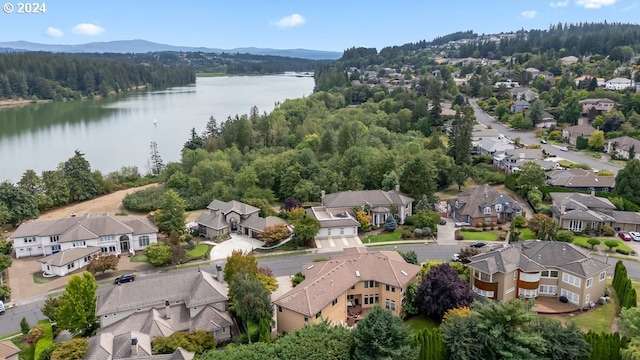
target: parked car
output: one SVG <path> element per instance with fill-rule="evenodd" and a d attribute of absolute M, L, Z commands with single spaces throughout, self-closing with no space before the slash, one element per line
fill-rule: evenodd
<path fill-rule="evenodd" d="M 440 220 L 439 224 L 442 225 L 446 225 L 446 223 L 447 223 L 445 218 L 441 217 Z"/>
<path fill-rule="evenodd" d="M 541 140 L 540 143 L 543 144 L 547 144 L 547 141 L 545 140 Z"/>
<path fill-rule="evenodd" d="M 452 261 L 457 262 L 461 261 L 458 253 L 454 253 L 452 256 Z"/>
<path fill-rule="evenodd" d="M 628 233 L 634 241 L 640 241 L 640 232 L 637 232 L 631 231 Z"/>
<path fill-rule="evenodd" d="M 480 241 L 478 242 L 474 242 L 470 244 L 470 247 L 477 248 L 481 248 L 486 246 L 489 244 L 486 242 Z"/>
<path fill-rule="evenodd" d="M 471 226 L 471 224 L 467 222 L 456 222 L 455 225 L 455 227 L 460 227 Z"/>
<path fill-rule="evenodd" d="M 630 235 L 626 233 L 622 232 L 618 232 L 618 235 L 622 240 L 627 241 L 631 241 L 632 239 Z"/>
<path fill-rule="evenodd" d="M 5 307 L 2 301 L 0 301 L 0 315 L 4 314 L 5 312 Z"/>
<path fill-rule="evenodd" d="M 133 282 L 135 279 L 135 274 L 131 273 L 127 273 L 129 274 L 125 274 L 118 277 L 114 280 L 114 284 L 118 285 L 119 284 L 129 282 Z"/>
<path fill-rule="evenodd" d="M 566 147 L 560 147 L 561 152 L 562 151 L 566 151 L 564 152 L 568 151 L 568 148 Z"/>

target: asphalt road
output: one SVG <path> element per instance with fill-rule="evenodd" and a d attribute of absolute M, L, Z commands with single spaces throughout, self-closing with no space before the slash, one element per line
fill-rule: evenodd
<path fill-rule="evenodd" d="M 7 309 L 5 314 L 0 316 L 0 336 L 20 331 L 19 322 L 24 316 L 32 326 L 45 317 L 40 311 L 45 301 L 39 301 L 29 304 Z M 270 257 L 258 258 L 259 266 L 265 266 L 270 268 L 275 276 L 281 276 L 292 275 L 302 270 L 303 264 L 308 263 L 319 257 L 328 257 L 341 253 L 328 253 Z M 447 260 L 451 259 L 452 254 L 458 252 L 463 244 L 459 245 L 414 244 L 408 245 L 369 247 L 369 251 L 392 251 L 396 250 L 409 251 L 416 251 L 420 262 L 428 260 Z M 629 278 L 640 279 L 640 261 L 624 261 Z M 608 274 L 612 276 L 616 259 L 601 256 L 596 257 L 611 264 Z M 215 267 L 212 263 L 211 266 L 200 266 L 202 270 L 215 273 Z M 104 292 L 115 285 L 107 284 L 99 287 L 98 293 Z M 166 276 L 166 271 L 145 276 L 159 277 Z M 196 267 L 172 271 L 197 271 Z M 224 267 L 224 262 L 215 262 Z"/>
<path fill-rule="evenodd" d="M 468 99 L 474 110 L 474 113 L 478 122 L 484 125 L 489 125 L 500 133 L 513 140 L 519 136 L 521 144 L 539 144 L 547 153 L 555 155 L 559 158 L 566 159 L 573 162 L 586 164 L 594 170 L 607 170 L 612 171 L 615 175 L 622 167 L 585 155 L 579 152 L 571 151 L 562 151 L 559 146 L 548 144 L 540 144 L 540 140 L 535 137 L 535 133 L 531 131 L 524 131 L 514 130 L 504 125 L 480 109 L 476 103 L 476 99 Z"/>

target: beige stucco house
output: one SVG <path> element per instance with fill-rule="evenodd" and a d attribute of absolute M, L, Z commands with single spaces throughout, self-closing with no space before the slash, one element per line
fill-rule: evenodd
<path fill-rule="evenodd" d="M 403 313 L 405 292 L 410 284 L 417 283 L 421 266 L 406 263 L 397 252 L 387 251 L 369 252 L 363 247 L 345 249 L 343 255 L 334 256 L 328 261 L 305 264 L 302 269 L 307 279 L 274 301 L 276 314 L 276 326 L 279 333 L 287 333 L 302 327 L 306 324 L 327 320 L 334 325 L 352 325 L 360 319 L 377 304 L 392 311 L 397 317 Z"/>
<path fill-rule="evenodd" d="M 234 232 L 246 235 L 254 238 L 258 238 L 259 234 L 263 232 L 265 227 L 282 223 L 286 224 L 285 220 L 273 216 L 265 217 L 259 216 L 260 209 L 256 207 L 235 200 L 226 202 L 218 200 L 213 200 L 207 207 L 211 212 L 201 214 L 195 221 L 198 225 L 198 230 L 200 234 L 206 238 L 213 238 Z"/>
<path fill-rule="evenodd" d="M 506 301 L 516 298 L 528 298 L 565 296 L 570 303 L 579 306 L 590 306 L 604 295 L 606 284 L 606 271 L 610 265 L 591 257 L 588 251 L 569 243 L 547 241 L 526 241 L 494 250 L 472 257 L 468 265 L 472 271 L 470 279 L 472 289 L 478 296 L 501 301 Z"/>

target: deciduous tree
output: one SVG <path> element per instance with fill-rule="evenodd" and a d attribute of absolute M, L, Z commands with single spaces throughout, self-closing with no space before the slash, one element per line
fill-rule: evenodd
<path fill-rule="evenodd" d="M 87 352 L 89 348 L 88 338 L 76 338 L 64 342 L 54 350 L 51 354 L 51 360 L 82 360 Z"/>
<path fill-rule="evenodd" d="M 145 247 L 144 253 L 148 260 L 152 265 L 159 266 L 171 263 L 173 256 L 172 251 L 170 246 L 164 242 L 151 243 L 146 249 Z"/>
<path fill-rule="evenodd" d="M 258 266 L 257 261 L 255 257 L 252 253 L 248 252 L 244 252 L 241 250 L 233 250 L 231 255 L 227 257 L 227 259 L 224 270 L 224 278 L 225 282 L 230 283 L 232 279 L 235 274 L 247 274 L 251 276 L 255 276 L 258 272 Z"/>
<path fill-rule="evenodd" d="M 439 319 L 450 309 L 460 307 L 469 306 L 473 300 L 473 296 L 469 284 L 460 278 L 457 271 L 447 264 L 442 264 L 432 268 L 427 272 L 418 288 L 417 297 L 417 302 L 426 315 Z"/>
<path fill-rule="evenodd" d="M 328 321 L 324 321 L 313 324 L 307 324 L 303 327 L 278 340 L 276 352 L 280 359 L 302 360 L 311 359 L 327 359 L 350 360 L 352 351 L 354 346 L 354 337 L 352 331 L 342 326 L 331 326 Z"/>
<path fill-rule="evenodd" d="M 520 171 L 517 180 L 518 185 L 525 188 L 534 189 L 542 188 L 546 182 L 546 175 L 543 169 L 537 164 L 533 162 L 527 162 L 520 166 Z"/>
<path fill-rule="evenodd" d="M 272 313 L 272 306 L 270 294 L 264 285 L 258 278 L 247 273 L 235 273 L 232 278 L 229 287 L 230 308 L 242 321 L 245 332 L 248 334 L 248 321 L 258 324 L 264 318 L 271 319 Z"/>
<path fill-rule="evenodd" d="M 84 154 L 77 150 L 75 150 L 75 155 L 63 163 L 61 168 L 63 177 L 66 181 L 67 186 L 69 187 L 70 201 L 80 201 L 92 198 L 98 193 L 98 186 L 92 173 L 89 162 L 85 159 Z"/>
<path fill-rule="evenodd" d="M 61 329 L 69 330 L 72 334 L 85 336 L 90 333 L 95 328 L 97 320 L 95 313 L 97 297 L 96 296 L 97 284 L 92 274 L 85 270 L 81 275 L 73 275 L 69 281 L 65 288 L 65 292 L 62 296 L 56 314 L 58 325 Z"/>
<path fill-rule="evenodd" d="M 159 208 L 155 214 L 156 225 L 158 226 L 159 230 L 168 233 L 175 231 L 181 234 L 185 228 L 185 223 L 187 215 L 185 211 L 185 202 L 174 189 L 169 189 L 160 198 Z"/>
<path fill-rule="evenodd" d="M 294 230 L 293 235 L 296 242 L 299 246 L 308 246 L 311 241 L 313 240 L 320 229 L 320 222 L 316 219 L 306 214 L 299 220 L 294 222 Z"/>
<path fill-rule="evenodd" d="M 404 326 L 401 319 L 393 315 L 391 311 L 382 308 L 377 304 L 362 321 L 361 319 L 353 333 L 355 343 L 355 350 L 353 356 L 354 360 L 386 359 L 405 360 L 415 360 L 417 353 L 417 349 L 413 347 L 411 343 L 410 330 Z"/>
<path fill-rule="evenodd" d="M 109 270 L 117 270 L 119 260 L 117 256 L 112 254 L 104 256 L 94 256 L 90 261 L 87 267 L 87 271 L 91 272 L 92 274 L 103 273 Z"/>
<path fill-rule="evenodd" d="M 277 243 L 285 239 L 291 235 L 287 227 L 284 223 L 280 223 L 272 226 L 266 226 L 263 232 L 258 235 L 259 239 L 265 242 L 265 246 L 269 246 Z"/>
<path fill-rule="evenodd" d="M 0 216 L 5 217 L 5 223 L 16 225 L 24 220 L 37 218 L 39 215 L 39 210 L 34 196 L 30 194 L 22 188 L 15 186 L 7 181 L 0 183 L 0 204 L 4 205 L 0 211 L 1 212 Z"/>
<path fill-rule="evenodd" d="M 603 151 L 604 144 L 605 140 L 604 133 L 602 130 L 595 130 L 589 138 L 588 143 L 589 148 L 590 148 L 595 151 L 599 151 L 599 152 Z"/>

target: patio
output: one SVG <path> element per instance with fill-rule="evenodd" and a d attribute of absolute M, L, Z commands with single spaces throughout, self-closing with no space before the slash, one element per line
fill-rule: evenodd
<path fill-rule="evenodd" d="M 362 320 L 371 309 L 372 308 L 364 308 L 363 309 L 361 305 L 356 305 L 352 306 L 348 306 L 347 315 L 347 326 L 349 327 L 353 327 L 358 321 Z"/>
<path fill-rule="evenodd" d="M 564 303 L 560 302 L 557 298 L 549 297 L 537 297 L 531 310 L 539 314 L 567 314 L 575 312 L 581 311 L 581 307 L 574 304 L 568 303 Z"/>

